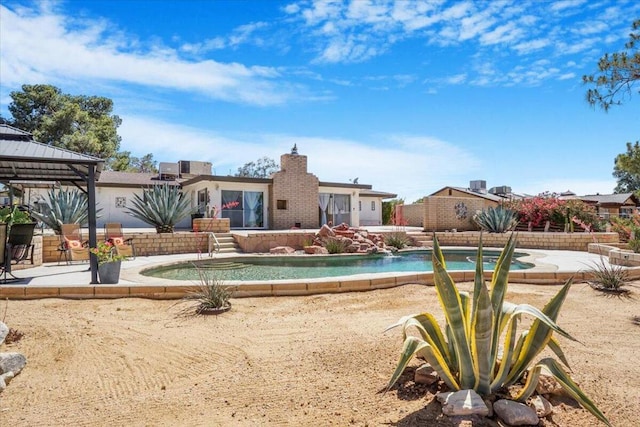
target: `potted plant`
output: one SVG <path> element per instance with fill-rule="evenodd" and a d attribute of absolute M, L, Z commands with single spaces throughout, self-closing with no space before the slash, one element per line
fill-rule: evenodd
<path fill-rule="evenodd" d="M 99 242 L 96 248 L 90 248 L 90 252 L 97 256 L 98 264 L 98 273 L 101 284 L 115 284 L 119 282 L 120 271 L 121 267 L 121 261 L 127 259 L 126 256 L 117 254 L 115 247 L 112 243 L 107 241 L 108 242 Z"/>

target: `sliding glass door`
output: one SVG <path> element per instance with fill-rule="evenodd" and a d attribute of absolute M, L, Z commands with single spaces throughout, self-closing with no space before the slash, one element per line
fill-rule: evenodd
<path fill-rule="evenodd" d="M 263 192 L 247 191 L 240 191 L 222 190 L 222 199 L 221 218 L 230 218 L 230 228 L 264 228 L 264 196 Z"/>

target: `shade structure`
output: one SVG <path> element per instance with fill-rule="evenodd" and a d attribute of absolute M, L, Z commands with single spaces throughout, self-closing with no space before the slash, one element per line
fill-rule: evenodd
<path fill-rule="evenodd" d="M 96 229 L 96 195 L 95 184 L 104 166 L 104 160 L 98 158 L 51 146 L 34 141 L 31 133 L 3 124 L 0 127 L 0 183 L 7 185 L 12 181 L 32 182 L 36 183 L 44 181 L 58 182 L 62 185 L 73 185 L 86 192 L 88 199 L 88 213 L 89 245 L 94 248 L 97 244 Z M 90 261 L 92 284 L 98 283 L 97 260 L 93 254 Z"/>

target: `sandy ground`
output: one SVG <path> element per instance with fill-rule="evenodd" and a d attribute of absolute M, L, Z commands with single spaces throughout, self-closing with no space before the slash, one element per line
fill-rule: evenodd
<path fill-rule="evenodd" d="M 427 310 L 442 318 L 433 287 L 413 285 L 370 292 L 297 297 L 234 299 L 232 311 L 219 316 L 180 318 L 174 301 L 132 299 L 75 301 L 55 299 L 2 302 L 0 313 L 7 325 L 24 333 L 23 339 L 1 349 L 26 354 L 29 364 L 0 397 L 0 426 L 280 426 L 451 426 L 434 399 L 435 387 L 416 386 L 407 373 L 399 385 L 386 394 L 378 393 L 385 386 L 395 366 L 401 347 L 400 330 L 383 333 L 384 328 L 404 315 Z M 631 321 L 640 314 L 638 299 L 603 297 L 585 285 L 574 285 L 558 322 L 582 343 L 562 341 L 576 380 L 616 427 L 640 425 L 640 327 Z M 568 399 L 556 400 L 556 413 L 541 423 L 547 426 L 599 426 L 595 418 Z M 559 288 L 553 287 L 511 284 L 508 300 L 543 306 Z M 636 296 L 640 291 L 637 282 L 632 288 Z"/>

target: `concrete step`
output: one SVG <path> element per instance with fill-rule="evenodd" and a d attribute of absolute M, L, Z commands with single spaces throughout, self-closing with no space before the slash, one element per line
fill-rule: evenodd
<path fill-rule="evenodd" d="M 423 247 L 431 247 L 433 243 L 432 236 L 430 233 L 422 232 L 407 232 L 407 236 L 411 238 L 414 242 L 416 246 Z"/>

